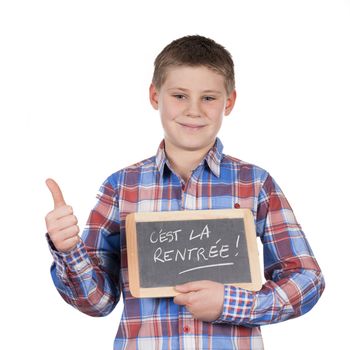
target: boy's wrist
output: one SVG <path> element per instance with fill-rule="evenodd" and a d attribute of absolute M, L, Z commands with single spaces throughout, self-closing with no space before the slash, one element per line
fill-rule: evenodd
<path fill-rule="evenodd" d="M 224 287 L 224 300 L 222 313 L 216 321 L 213 322 L 218 323 L 233 323 L 238 325 L 243 324 L 249 322 L 255 298 L 255 292 L 247 290 L 241 288 L 226 284 Z"/>
<path fill-rule="evenodd" d="M 46 238 L 49 246 L 50 251 L 53 257 L 57 267 L 57 272 L 63 274 L 61 275 L 66 275 L 66 267 L 70 272 L 74 272 L 78 273 L 86 269 L 90 263 L 90 259 L 86 250 L 84 244 L 81 240 L 74 248 L 67 252 L 58 251 L 55 247 L 48 234 L 46 234 Z"/>

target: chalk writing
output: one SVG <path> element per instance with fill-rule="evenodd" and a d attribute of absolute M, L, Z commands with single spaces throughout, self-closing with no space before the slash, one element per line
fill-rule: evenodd
<path fill-rule="evenodd" d="M 138 226 L 138 247 L 143 254 L 139 254 L 139 264 L 141 285 L 145 287 L 152 286 L 172 285 L 175 281 L 181 283 L 197 279 L 211 279 L 223 282 L 232 280 L 232 275 L 236 273 L 238 278 L 250 282 L 250 275 L 246 268 L 249 264 L 243 223 L 243 219 L 224 219 L 206 220 L 183 221 L 155 222 L 145 222 Z"/>
<path fill-rule="evenodd" d="M 228 252 L 230 248 L 229 244 L 219 244 L 223 240 L 220 238 L 213 245 L 188 248 L 188 247 L 167 250 L 161 247 L 157 247 L 153 255 L 153 259 L 155 263 L 164 263 L 174 261 L 195 261 L 199 262 L 203 261 L 207 261 L 218 257 L 222 259 L 230 258 Z M 150 235 L 150 242 L 153 244 L 163 243 L 165 242 L 170 243 L 174 241 L 178 241 L 178 235 L 183 229 L 179 229 L 172 231 L 165 231 L 161 228 L 157 234 L 154 230 Z M 196 233 L 193 228 L 188 235 L 184 235 L 185 239 L 188 238 L 189 241 L 196 240 L 210 239 L 210 230 L 207 223 L 200 232 Z M 198 269 L 227 265 L 233 265 L 233 263 L 218 263 L 214 264 L 204 265 L 188 269 L 178 272 L 180 274 Z M 238 248 L 239 240 L 239 234 L 236 241 L 236 248 Z M 237 256 L 238 252 L 234 255 Z"/>
<path fill-rule="evenodd" d="M 181 274 L 192 271 L 200 269 L 208 268 L 212 267 L 223 266 L 233 265 L 234 263 L 232 262 L 230 263 L 226 263 L 216 264 L 200 266 L 189 269 L 179 272 L 179 274 Z"/>

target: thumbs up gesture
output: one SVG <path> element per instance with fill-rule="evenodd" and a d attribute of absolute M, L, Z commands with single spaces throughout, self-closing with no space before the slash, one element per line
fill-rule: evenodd
<path fill-rule="evenodd" d="M 63 195 L 57 183 L 51 179 L 47 179 L 46 184 L 52 195 L 54 203 L 54 209 L 46 215 L 45 220 L 48 234 L 56 249 L 62 252 L 67 252 L 73 249 L 77 245 L 80 240 L 79 233 L 78 221 L 74 214 L 71 206 L 66 205 Z"/>

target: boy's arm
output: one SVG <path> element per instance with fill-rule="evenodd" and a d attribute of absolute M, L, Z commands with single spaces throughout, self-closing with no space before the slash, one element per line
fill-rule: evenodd
<path fill-rule="evenodd" d="M 227 286 L 225 288 L 225 299 L 223 313 L 220 320 L 237 322 L 247 325 L 261 325 L 279 322 L 305 314 L 317 303 L 325 287 L 323 275 L 304 234 L 294 215 L 293 211 L 283 193 L 271 176 L 268 173 L 259 193 L 256 224 L 257 233 L 260 237 L 263 244 L 264 256 L 264 269 L 266 282 L 259 292 L 251 292 Z"/>
<path fill-rule="evenodd" d="M 302 315 L 310 310 L 316 303 L 320 297 L 325 287 L 323 276 L 309 245 L 286 199 L 278 186 L 271 177 L 267 176 L 260 193 L 257 214 L 257 233 L 261 238 L 264 248 L 264 261 L 266 282 L 260 291 L 254 292 L 228 285 L 224 285 L 224 298 L 215 292 L 223 288 L 214 283 L 208 284 L 204 281 L 198 282 L 193 289 L 190 284 L 184 285 L 180 291 L 184 293 L 180 303 L 178 296 L 174 299 L 181 304 L 187 306 L 194 317 L 207 321 L 223 322 L 246 326 L 252 326 L 269 324 L 279 322 Z M 212 313 L 208 313 L 209 305 L 208 298 L 209 294 L 221 302 L 221 309 L 214 301 L 209 304 L 215 309 Z M 208 299 L 197 298 L 203 294 L 204 288 Z M 221 313 L 218 318 L 213 317 L 217 312 Z"/>
<path fill-rule="evenodd" d="M 47 222 L 48 230 L 48 239 L 54 262 L 51 268 L 51 273 L 54 284 L 65 301 L 85 313 L 92 316 L 105 316 L 113 310 L 120 297 L 119 280 L 119 214 L 116 196 L 112 185 L 106 181 L 101 187 L 96 206 L 91 212 L 81 240 L 68 250 L 62 249 L 63 245 L 58 237 L 64 235 L 67 229 L 62 229 L 54 234 L 52 226 L 58 227 L 60 223 L 56 219 L 56 224 L 50 226 Z M 47 216 L 53 215 L 56 209 Z M 67 221 L 67 217 L 61 220 Z"/>

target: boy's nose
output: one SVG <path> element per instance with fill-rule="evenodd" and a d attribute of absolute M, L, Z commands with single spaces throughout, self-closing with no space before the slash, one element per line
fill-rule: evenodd
<path fill-rule="evenodd" d="M 188 107 L 186 111 L 186 116 L 193 117 L 200 117 L 201 115 L 201 109 L 199 103 L 199 102 L 194 101 L 190 101 L 188 105 Z"/>

